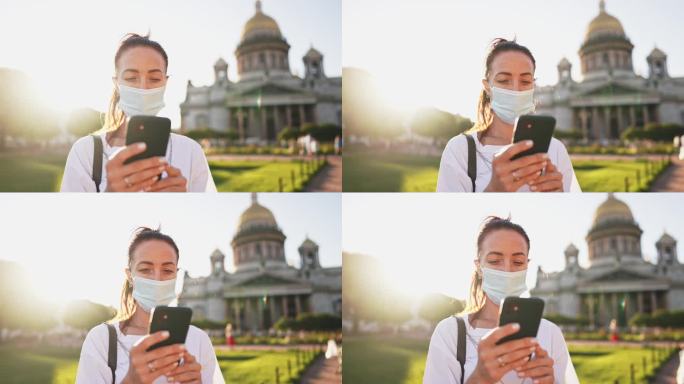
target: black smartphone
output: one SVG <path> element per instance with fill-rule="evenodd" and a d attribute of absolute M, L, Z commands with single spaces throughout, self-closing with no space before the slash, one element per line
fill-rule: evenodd
<path fill-rule="evenodd" d="M 544 300 L 534 297 L 530 298 L 510 297 L 506 297 L 500 306 L 499 323 L 499 327 L 512 323 L 518 323 L 520 326 L 520 330 L 514 334 L 504 337 L 496 343 L 499 344 L 509 341 L 529 337 L 536 337 L 542 317 L 544 306 Z"/>
<path fill-rule="evenodd" d="M 556 121 L 554 117 L 542 115 L 521 115 L 516 120 L 514 127 L 514 135 L 513 142 L 516 143 L 521 141 L 530 140 L 534 143 L 532 147 L 512 157 L 512 160 L 529 155 L 548 152 L 548 151 L 555 127 Z"/>
<path fill-rule="evenodd" d="M 170 119 L 162 117 L 141 115 L 131 117 L 128 124 L 126 139 L 126 145 L 143 142 L 147 145 L 145 151 L 126 160 L 125 164 L 138 160 L 160 156 L 165 157 L 169 139 L 171 123 Z"/>
<path fill-rule="evenodd" d="M 176 344 L 181 344 L 185 343 L 192 315 L 192 309 L 185 307 L 177 307 L 160 306 L 152 308 L 151 317 L 149 327 L 149 334 L 165 330 L 169 332 L 170 337 L 150 347 L 148 350 L 153 350 L 164 346 Z"/>

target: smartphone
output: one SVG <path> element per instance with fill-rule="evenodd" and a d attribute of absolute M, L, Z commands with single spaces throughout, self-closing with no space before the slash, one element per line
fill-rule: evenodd
<path fill-rule="evenodd" d="M 192 309 L 185 307 L 177 307 L 160 306 L 152 308 L 151 317 L 149 327 L 149 334 L 165 330 L 169 332 L 170 337 L 150 347 L 148 350 L 153 350 L 163 346 L 185 343 L 192 315 Z"/>
<path fill-rule="evenodd" d="M 138 160 L 154 157 L 161 157 L 165 156 L 170 135 L 171 120 L 167 118 L 154 116 L 145 116 L 141 115 L 131 117 L 128 124 L 126 139 L 126 145 L 137 143 L 144 142 L 147 146 L 145 151 L 126 160 L 125 164 Z"/>
<path fill-rule="evenodd" d="M 513 142 L 516 143 L 521 141 L 530 140 L 534 143 L 532 147 L 512 157 L 511 161 L 521 157 L 534 154 L 548 152 L 549 147 L 556 123 L 555 118 L 551 116 L 537 115 L 521 115 L 516 119 L 514 127 L 514 135 Z"/>
<path fill-rule="evenodd" d="M 544 301 L 535 297 L 530 298 L 510 297 L 506 297 L 500 306 L 499 323 L 499 327 L 512 323 L 518 323 L 520 326 L 520 330 L 514 334 L 504 337 L 496 343 L 499 344 L 509 341 L 529 337 L 536 337 L 542 317 L 544 306 Z"/>

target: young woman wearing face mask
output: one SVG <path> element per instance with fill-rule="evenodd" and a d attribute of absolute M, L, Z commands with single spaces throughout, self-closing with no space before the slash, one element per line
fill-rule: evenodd
<path fill-rule="evenodd" d="M 508 383 L 565 383 L 570 384 L 579 383 L 561 331 L 554 323 L 542 319 L 536 338 L 527 338 L 505 342 L 497 346 L 496 341 L 518 331 L 517 325 L 498 326 L 499 305 L 506 296 L 518 296 L 527 290 L 525 282 L 529 258 L 530 241 L 523 228 L 507 219 L 491 217 L 485 220 L 477 239 L 477 256 L 466 308 L 459 316 L 463 319 L 465 332 L 465 362 L 463 375 L 457 357 L 459 334 L 457 317 L 450 317 L 441 321 L 434 330 L 429 347 L 423 384 L 448 384 L 477 383 L 481 384 Z"/>
<path fill-rule="evenodd" d="M 581 192 L 580 188 L 575 176 L 567 150 L 559 140 L 552 138 L 547 154 L 537 154 L 511 160 L 513 156 L 531 147 L 532 142 L 522 142 L 511 145 L 514 129 L 513 125 L 516 117 L 534 112 L 533 92 L 534 88 L 535 59 L 527 48 L 512 41 L 496 38 L 486 58 L 485 77 L 482 81 L 483 87 L 479 98 L 477 122 L 471 131 L 451 139 L 442 154 L 437 187 L 437 192 L 521 192 L 525 191 L 540 192 Z M 467 135 L 472 136 L 476 157 L 476 172 L 474 184 L 468 173 L 468 139 Z"/>
<path fill-rule="evenodd" d="M 140 228 L 129 246 L 128 265 L 125 271 L 126 277 L 121 296 L 121 308 L 115 320 L 110 323 L 116 331 L 116 341 L 117 361 L 114 378 L 108 365 L 109 331 L 107 324 L 101 324 L 90 330 L 82 347 L 76 380 L 77 384 L 94 383 L 108 384 L 113 383 L 133 384 L 162 383 L 224 383 L 210 339 L 206 333 L 191 325 L 185 343 L 166 346 L 147 352 L 147 348 L 167 338 L 169 333 L 161 332 L 147 335 L 151 308 L 170 304 L 175 298 L 175 289 L 179 255 L 178 249 L 172 238 L 156 230 Z"/>
<path fill-rule="evenodd" d="M 167 81 L 168 57 L 161 45 L 145 36 L 129 34 L 121 43 L 114 57 L 115 74 L 113 78 L 114 89 L 106 115 L 103 128 L 95 138 L 102 143 L 102 154 L 101 181 L 97 183 L 93 167 L 96 144 L 91 136 L 81 138 L 74 143 L 68 156 L 62 181 L 61 192 L 135 192 L 139 191 L 158 192 L 203 192 L 216 191 L 206 158 L 200 145 L 192 139 L 172 133 L 168 143 L 166 156 L 139 160 L 124 166 L 126 159 L 144 151 L 144 144 L 125 145 L 128 119 L 136 115 L 156 115 L 164 106 L 164 92 Z M 157 177 L 160 173 L 164 175 L 161 179 Z"/>

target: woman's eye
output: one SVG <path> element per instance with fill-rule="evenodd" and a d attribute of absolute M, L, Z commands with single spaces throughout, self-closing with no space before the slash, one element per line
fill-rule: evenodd
<path fill-rule="evenodd" d="M 137 78 L 125 78 L 124 80 L 128 82 L 133 82 L 137 81 Z"/>
<path fill-rule="evenodd" d="M 138 270 L 138 272 L 147 274 L 148 273 L 150 272 L 150 269 L 140 269 L 142 270 Z"/>

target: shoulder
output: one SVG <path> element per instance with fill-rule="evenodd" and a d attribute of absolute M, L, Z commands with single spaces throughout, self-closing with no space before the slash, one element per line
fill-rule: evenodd
<path fill-rule="evenodd" d="M 211 344 L 211 341 L 207 333 L 201 329 L 191 324 L 188 330 L 188 338 L 198 341 L 202 344 L 206 343 Z"/>
<path fill-rule="evenodd" d="M 441 339 L 450 339 L 458 335 L 458 327 L 456 317 L 450 316 L 440 321 L 435 328 L 433 334 L 433 338 L 437 337 Z"/>
<path fill-rule="evenodd" d="M 81 154 L 92 154 L 94 151 L 94 143 L 92 135 L 88 135 L 80 138 L 75 141 L 71 148 L 71 152 L 75 152 Z"/>
<path fill-rule="evenodd" d="M 89 330 L 84 342 L 84 349 L 87 347 L 91 348 L 100 349 L 106 348 L 108 344 L 109 333 L 107 325 L 103 323 L 101 323 Z"/>
<path fill-rule="evenodd" d="M 552 322 L 546 319 L 542 319 L 540 323 L 539 333 L 547 336 L 553 340 L 557 339 L 560 336 L 562 339 L 562 331 L 559 326 Z"/>
<path fill-rule="evenodd" d="M 468 133 L 463 133 L 465 134 L 460 134 L 453 137 L 449 140 L 446 146 L 447 151 L 448 150 L 459 150 L 467 147 L 467 140 L 466 135 L 472 135 Z"/>
<path fill-rule="evenodd" d="M 171 133 L 170 138 L 174 145 L 176 145 L 194 150 L 201 150 L 201 146 L 198 142 L 191 138 L 180 134 L 175 133 Z"/>
<path fill-rule="evenodd" d="M 567 155 L 567 150 L 563 142 L 557 138 L 553 137 L 551 140 L 549 148 L 549 152 L 551 152 L 559 154 L 563 154 Z"/>

